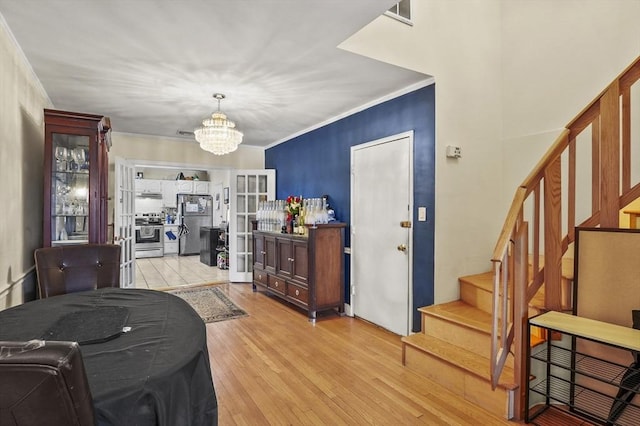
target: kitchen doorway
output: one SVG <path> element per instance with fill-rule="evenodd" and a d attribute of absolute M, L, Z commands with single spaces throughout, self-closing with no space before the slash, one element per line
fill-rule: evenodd
<path fill-rule="evenodd" d="M 202 183 L 210 184 L 206 192 L 212 196 L 213 204 L 213 225 L 228 228 L 228 205 L 223 202 L 222 189 L 229 186 L 230 168 L 207 168 L 199 165 L 125 159 L 115 156 L 114 161 L 115 165 L 113 197 L 109 199 L 109 210 L 112 214 L 110 220 L 114 225 L 113 240 L 123 247 L 123 260 L 121 264 L 121 286 L 126 287 L 145 288 L 179 286 L 187 284 L 226 281 L 228 276 L 228 271 L 219 269 L 215 266 L 201 264 L 199 255 L 183 256 L 187 259 L 178 259 L 177 241 L 173 240 L 176 248 L 160 255 L 161 257 L 151 257 L 147 259 L 135 259 L 135 235 L 134 228 L 136 184 L 143 180 L 153 183 L 176 181 L 181 172 L 188 176 L 197 175 L 202 179 Z M 167 213 L 175 218 L 176 206 L 164 205 L 156 213 L 164 225 Z M 159 189 L 149 190 L 155 195 L 165 195 L 161 185 Z M 141 276 L 141 267 L 147 273 L 140 283 L 136 282 Z M 160 235 L 164 237 L 166 229 Z M 186 183 L 197 182 L 185 180 Z M 176 230 L 178 223 L 174 222 Z"/>
<path fill-rule="evenodd" d="M 413 206 L 413 132 L 403 134 L 351 147 L 351 304 L 355 315 L 405 337 L 411 331 L 412 281 L 412 232 L 411 225 Z"/>

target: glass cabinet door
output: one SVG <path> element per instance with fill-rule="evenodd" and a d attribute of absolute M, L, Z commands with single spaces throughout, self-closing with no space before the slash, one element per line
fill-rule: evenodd
<path fill-rule="evenodd" d="M 88 243 L 89 219 L 89 152 L 90 136 L 80 135 L 53 133 L 52 140 L 51 191 L 51 245 L 74 244 Z"/>
<path fill-rule="evenodd" d="M 91 114 L 45 109 L 44 162 L 43 247 L 90 243 L 105 244 L 108 238 L 107 209 L 108 181 L 108 152 L 110 145 L 110 137 L 111 125 L 108 117 Z"/>

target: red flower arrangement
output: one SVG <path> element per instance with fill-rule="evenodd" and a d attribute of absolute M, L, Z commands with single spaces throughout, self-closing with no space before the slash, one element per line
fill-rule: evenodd
<path fill-rule="evenodd" d="M 291 220 L 291 219 L 299 214 L 302 202 L 302 197 L 294 196 L 289 195 L 286 199 L 287 220 Z"/>

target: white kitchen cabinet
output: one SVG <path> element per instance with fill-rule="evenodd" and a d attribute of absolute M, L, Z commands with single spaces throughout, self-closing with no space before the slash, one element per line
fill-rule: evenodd
<path fill-rule="evenodd" d="M 177 203 L 178 185 L 176 184 L 180 181 L 166 180 L 162 182 L 163 207 L 177 208 Z"/>
<path fill-rule="evenodd" d="M 186 193 L 190 194 L 193 193 L 193 182 L 195 181 L 187 180 L 177 180 L 175 181 L 178 193 Z"/>
<path fill-rule="evenodd" d="M 158 194 L 162 193 L 162 180 L 150 179 L 135 179 L 135 189 L 136 193 L 154 193 Z"/>
<path fill-rule="evenodd" d="M 209 191 L 209 182 L 207 181 L 193 181 L 193 193 L 196 194 L 210 194 Z"/>
<path fill-rule="evenodd" d="M 178 254 L 179 247 L 178 246 L 178 225 L 170 224 L 164 224 L 164 255 Z M 177 238 L 171 239 L 168 234 L 169 232 L 173 234 Z"/>
<path fill-rule="evenodd" d="M 166 207 L 177 208 L 177 194 L 209 194 L 209 186 L 210 182 L 206 181 L 175 180 L 166 180 L 161 182 L 161 190 L 163 197 L 163 206 Z"/>

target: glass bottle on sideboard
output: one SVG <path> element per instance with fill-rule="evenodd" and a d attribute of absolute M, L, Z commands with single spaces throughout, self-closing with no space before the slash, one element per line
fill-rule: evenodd
<path fill-rule="evenodd" d="M 110 133 L 111 127 L 109 118 L 98 115 L 44 109 L 45 126 L 43 246 L 58 246 L 68 244 L 107 243 L 108 151 L 111 145 Z"/>

